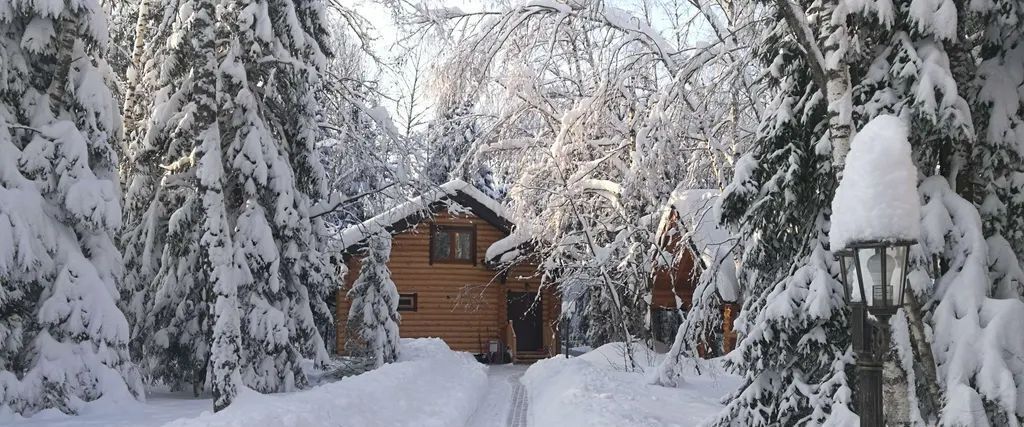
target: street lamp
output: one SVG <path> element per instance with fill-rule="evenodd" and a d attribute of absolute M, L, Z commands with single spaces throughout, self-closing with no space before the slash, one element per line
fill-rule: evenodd
<path fill-rule="evenodd" d="M 857 407 L 862 426 L 884 426 L 882 388 L 882 364 L 889 347 L 889 320 L 903 303 L 908 270 L 909 247 L 920 237 L 921 214 L 920 197 L 917 186 L 918 172 L 914 163 L 909 128 L 901 117 L 882 115 L 870 120 L 852 139 L 832 202 L 828 242 L 840 262 L 845 297 L 852 310 L 850 322 L 854 350 L 857 356 Z"/>
<path fill-rule="evenodd" d="M 862 426 L 884 426 L 884 415 L 882 390 L 884 358 L 889 347 L 889 319 L 903 304 L 909 264 L 909 248 L 916 241 L 903 239 L 879 240 L 855 241 L 848 243 L 846 247 L 835 252 L 835 256 L 840 261 L 841 277 L 846 299 L 852 310 L 850 321 L 854 350 L 857 355 L 858 407 Z M 876 318 L 876 322 L 869 322 L 864 309 Z"/>

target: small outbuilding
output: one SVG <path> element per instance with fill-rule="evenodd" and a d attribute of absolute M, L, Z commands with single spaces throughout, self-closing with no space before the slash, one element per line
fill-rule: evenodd
<path fill-rule="evenodd" d="M 658 341 L 670 345 L 680 321 L 678 310 L 688 311 L 692 307 L 695 290 L 702 274 L 712 269 L 714 288 L 721 300 L 722 320 L 721 337 L 709 337 L 709 339 L 721 339 L 722 349 L 726 353 L 735 347 L 737 336 L 732 324 L 740 308 L 734 251 L 736 244 L 736 238 L 718 224 L 713 208 L 720 195 L 719 190 L 697 189 L 677 189 L 671 195 L 662 212 L 657 234 L 659 245 L 666 255 L 663 260 L 656 260 L 657 266 L 654 281 L 651 306 L 652 328 Z"/>

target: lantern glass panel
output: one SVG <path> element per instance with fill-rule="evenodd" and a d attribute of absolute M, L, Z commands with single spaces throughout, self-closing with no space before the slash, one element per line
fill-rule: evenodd
<path fill-rule="evenodd" d="M 888 279 L 891 276 L 895 266 L 895 261 L 890 254 L 886 253 L 885 248 L 872 248 L 867 250 L 868 254 L 864 254 L 866 259 L 868 273 L 867 278 L 870 279 L 870 285 L 866 284 L 866 291 L 870 293 L 870 305 L 876 307 L 885 307 L 890 305 L 889 303 L 892 293 Z"/>
<path fill-rule="evenodd" d="M 854 266 L 856 261 L 852 251 L 845 250 L 835 253 L 840 265 L 840 279 L 844 289 L 844 295 L 847 302 L 860 302 L 859 293 L 854 291 L 857 286 L 856 270 Z M 852 298 L 855 292 L 858 297 L 857 301 Z"/>
<path fill-rule="evenodd" d="M 906 281 L 908 264 L 908 251 L 909 247 L 906 245 L 899 245 L 887 248 L 887 252 L 890 253 L 894 261 L 894 266 L 891 274 L 887 279 L 889 286 L 892 291 L 888 305 L 899 308 L 903 303 L 903 298 Z"/>
<path fill-rule="evenodd" d="M 902 296 L 906 275 L 907 245 L 883 246 L 879 245 L 857 249 L 857 261 L 861 270 L 861 275 L 863 282 L 863 289 L 866 294 L 865 302 L 872 308 L 896 308 L 902 304 Z M 860 300 L 860 286 L 855 286 L 853 300 Z"/>
<path fill-rule="evenodd" d="M 872 296 L 873 280 L 867 265 L 867 259 L 874 253 L 873 249 L 853 249 L 854 256 L 852 262 L 855 268 L 852 269 L 849 279 L 851 283 L 851 301 L 864 303 L 870 306 L 873 302 Z"/>

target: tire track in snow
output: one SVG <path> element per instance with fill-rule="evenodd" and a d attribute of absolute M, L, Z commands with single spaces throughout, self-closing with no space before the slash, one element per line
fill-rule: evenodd
<path fill-rule="evenodd" d="M 466 427 L 503 427 L 516 426 L 525 427 L 527 423 L 526 418 L 527 398 L 524 387 L 519 380 L 528 367 L 523 365 L 493 365 L 488 367 L 488 387 L 487 394 L 482 397 L 474 413 L 466 423 Z"/>

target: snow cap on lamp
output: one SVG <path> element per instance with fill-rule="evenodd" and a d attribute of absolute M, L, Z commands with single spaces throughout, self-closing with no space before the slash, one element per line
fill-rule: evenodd
<path fill-rule="evenodd" d="M 872 119 L 853 139 L 841 180 L 832 203 L 830 246 L 833 251 L 847 248 L 850 243 L 868 241 L 916 241 L 920 234 L 920 203 L 916 186 L 917 172 L 912 160 L 907 126 L 900 118 L 890 115 L 884 115 Z"/>

